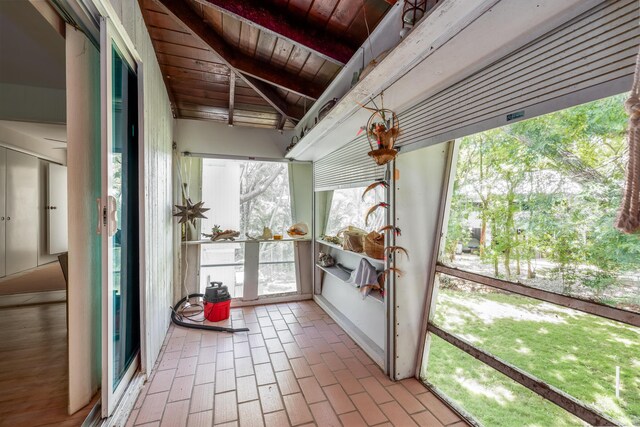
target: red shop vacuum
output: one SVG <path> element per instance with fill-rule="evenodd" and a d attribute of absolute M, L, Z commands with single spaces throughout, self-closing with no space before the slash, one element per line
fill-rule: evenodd
<path fill-rule="evenodd" d="M 226 286 L 222 285 L 222 282 L 211 282 L 212 286 L 208 286 L 205 290 L 205 294 L 196 293 L 190 294 L 183 298 L 173 307 L 171 307 L 171 318 L 174 324 L 188 328 L 203 330 L 232 333 L 249 331 L 249 328 L 236 328 L 213 325 L 202 323 L 206 320 L 212 322 L 217 322 L 225 320 L 230 317 L 230 309 L 231 297 Z M 204 310 L 195 314 L 204 313 L 204 320 L 194 320 L 193 315 L 188 316 L 183 312 L 185 304 L 191 306 L 200 304 L 193 304 L 194 300 L 197 301 L 201 298 L 203 302 L 202 306 Z"/>
<path fill-rule="evenodd" d="M 227 286 L 223 285 L 222 282 L 214 282 L 205 289 L 205 293 L 203 298 L 204 304 L 204 315 L 207 320 L 211 322 L 218 322 L 229 319 L 230 314 L 230 308 L 231 298 Z"/>

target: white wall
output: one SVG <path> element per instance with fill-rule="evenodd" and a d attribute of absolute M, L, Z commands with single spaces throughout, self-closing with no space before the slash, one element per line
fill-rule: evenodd
<path fill-rule="evenodd" d="M 0 1 L 0 17 L 2 21 L 0 28 L 0 98 L 0 120 L 16 120 L 33 122 L 66 123 L 65 94 L 65 40 L 40 14 L 29 1 Z"/>
<path fill-rule="evenodd" d="M 396 278 L 395 297 L 396 329 L 394 333 L 396 354 L 395 379 L 414 377 L 422 330 L 422 322 L 428 278 L 433 274 L 431 267 L 434 245 L 437 239 L 437 226 L 440 201 L 446 190 L 443 186 L 448 154 L 446 142 L 436 145 L 399 155 L 395 165 L 399 172 L 399 178 L 396 182 L 396 224 L 403 232 L 396 240 L 397 245 L 404 247 L 409 253 L 409 259 L 400 253 L 396 260 L 396 266 L 405 274 Z"/>
<path fill-rule="evenodd" d="M 0 118 L 7 120 L 15 120 L 39 122 L 54 123 L 66 123 L 66 94 L 64 89 L 45 88 L 7 83 L 0 82 L 0 98 L 4 101 L 0 103 Z"/>
<path fill-rule="evenodd" d="M 20 131 L 20 128 L 26 127 L 26 125 L 20 126 L 20 123 L 0 120 L 0 145 L 9 148 L 29 154 L 64 165 L 66 164 L 67 160 L 66 150 L 58 149 L 52 147 L 60 144 L 48 143 L 42 139 Z M 64 103 L 61 108 L 66 109 Z"/>
<path fill-rule="evenodd" d="M 261 157 L 265 158 L 280 159 L 284 157 L 286 148 L 289 144 L 292 135 L 291 131 L 281 133 L 275 129 L 264 129 L 236 126 L 232 127 L 222 124 L 199 120 L 178 119 L 176 126 L 176 141 L 180 152 L 201 153 L 215 155 Z"/>
<path fill-rule="evenodd" d="M 173 126 L 174 122 L 167 93 L 157 59 L 137 1 L 129 0 L 110 0 L 111 3 L 143 62 L 144 90 L 144 192 L 141 196 L 145 201 L 145 239 L 143 247 L 145 252 L 144 260 L 146 264 L 144 290 L 146 297 L 145 313 L 146 333 L 143 338 L 146 342 L 146 354 L 143 368 L 149 373 L 158 356 L 170 322 L 168 307 L 173 301 L 174 232 L 172 214 L 173 161 L 172 156 Z"/>

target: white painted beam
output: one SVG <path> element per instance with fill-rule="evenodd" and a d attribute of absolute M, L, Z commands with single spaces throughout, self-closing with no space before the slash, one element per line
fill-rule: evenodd
<path fill-rule="evenodd" d="M 329 114 L 310 131 L 287 156 L 301 160 L 316 160 L 344 145 L 355 137 L 359 127 L 365 124 L 370 113 L 358 106 L 384 91 L 385 107 L 400 111 L 470 75 L 597 4 L 598 0 L 567 0 L 560 2 L 553 0 L 542 0 L 535 2 L 524 0 L 446 0 L 428 16 L 367 76 L 345 95 Z"/>

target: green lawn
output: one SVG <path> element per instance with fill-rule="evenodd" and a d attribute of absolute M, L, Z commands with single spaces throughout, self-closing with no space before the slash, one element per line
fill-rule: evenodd
<path fill-rule="evenodd" d="M 624 425 L 640 425 L 640 329 L 575 311 L 512 294 L 473 292 L 444 289 L 439 292 L 435 323 L 486 351 L 522 369 L 603 412 Z M 557 426 L 580 425 L 580 421 L 554 405 L 543 400 L 535 394 L 438 338 L 432 338 L 426 379 L 458 403 L 485 426 Z M 621 367 L 621 387 L 619 400 L 615 396 L 615 366 Z"/>

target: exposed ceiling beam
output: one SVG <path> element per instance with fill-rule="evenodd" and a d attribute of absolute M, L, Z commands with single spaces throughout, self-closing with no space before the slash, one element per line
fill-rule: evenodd
<path fill-rule="evenodd" d="M 220 56 L 227 66 L 237 71 L 274 85 L 283 89 L 311 99 L 316 99 L 324 92 L 324 87 L 269 64 L 260 62 L 231 48 L 196 12 L 192 10 L 184 0 L 155 0 L 159 4 L 163 5 L 170 16 L 183 25 L 185 29 L 215 53 Z"/>
<path fill-rule="evenodd" d="M 232 71 L 229 78 L 229 113 L 228 122 L 229 126 L 233 126 L 233 119 L 235 103 L 235 92 L 236 76 L 234 72 Z"/>
<path fill-rule="evenodd" d="M 255 91 L 261 95 L 277 112 L 291 119 L 296 122 L 300 120 L 304 115 L 305 111 L 299 107 L 290 105 L 278 95 L 278 94 L 272 87 L 265 83 L 250 76 L 243 75 L 242 73 L 239 73 L 240 77 Z"/>
<path fill-rule="evenodd" d="M 329 61 L 341 66 L 347 63 L 353 56 L 357 48 L 351 46 L 320 29 L 316 29 L 299 22 L 299 18 L 293 17 L 262 4 L 262 2 L 243 0 L 195 0 L 196 2 L 213 8 L 242 22 L 268 33 L 286 40 Z"/>
<path fill-rule="evenodd" d="M 286 122 L 287 117 L 283 115 L 280 115 L 278 121 L 277 128 L 278 130 L 282 130 L 283 129 Z"/>

